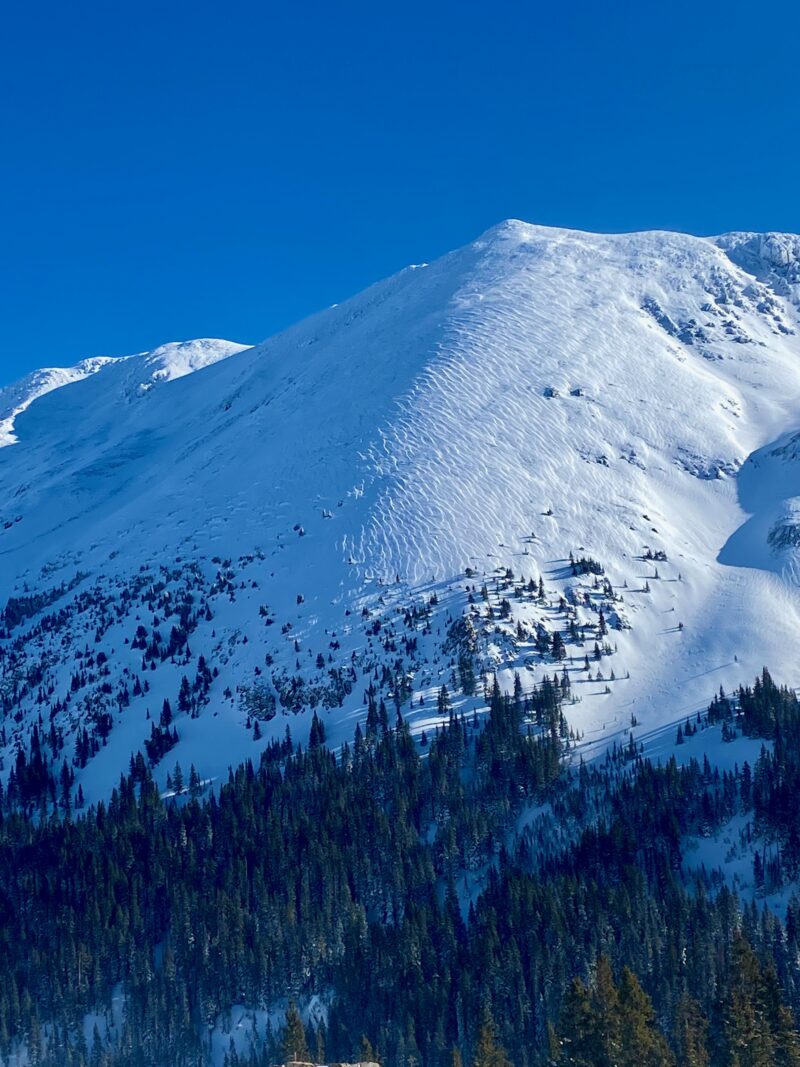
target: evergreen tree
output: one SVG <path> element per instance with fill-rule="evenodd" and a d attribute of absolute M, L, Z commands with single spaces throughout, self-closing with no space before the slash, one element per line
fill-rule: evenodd
<path fill-rule="evenodd" d="M 677 1057 L 680 1067 L 710 1067 L 710 1056 L 708 1046 L 708 1021 L 704 1016 L 697 1001 L 685 994 L 680 1000 L 676 1010 L 674 1032 Z"/>
<path fill-rule="evenodd" d="M 652 1002 L 631 970 L 626 966 L 622 971 L 619 989 L 620 1023 L 621 1029 L 621 1054 L 619 1060 L 620 1067 L 674 1067 L 674 1059 L 664 1036 L 657 1028 Z"/>
<path fill-rule="evenodd" d="M 737 934 L 732 947 L 730 979 L 723 1009 L 723 1034 L 729 1064 L 733 1067 L 769 1067 L 775 1063 L 774 1037 L 770 1031 L 765 1002 L 765 990 L 762 973 L 755 953 L 741 934 Z"/>
<path fill-rule="evenodd" d="M 473 1059 L 473 1067 L 512 1067 L 511 1063 L 505 1050 L 497 1039 L 495 1024 L 489 1010 L 485 1008 L 482 1025 L 480 1029 Z"/>
<path fill-rule="evenodd" d="M 298 1062 L 306 1063 L 310 1062 L 310 1056 L 305 1028 L 295 1002 L 291 1000 L 286 1011 L 282 1047 L 285 1063 Z"/>
<path fill-rule="evenodd" d="M 363 1063 L 379 1063 L 380 1059 L 377 1053 L 369 1039 L 366 1035 L 362 1035 L 360 1050 L 360 1061 Z"/>

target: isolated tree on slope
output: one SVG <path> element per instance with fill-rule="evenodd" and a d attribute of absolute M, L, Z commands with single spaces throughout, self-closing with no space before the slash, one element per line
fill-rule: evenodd
<path fill-rule="evenodd" d="M 446 684 L 443 684 L 438 694 L 437 703 L 438 712 L 443 715 L 448 713 L 451 706 L 449 694 Z"/>

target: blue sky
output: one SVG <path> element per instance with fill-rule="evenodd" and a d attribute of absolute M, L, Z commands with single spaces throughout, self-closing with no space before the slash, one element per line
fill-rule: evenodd
<path fill-rule="evenodd" d="M 733 229 L 800 230 L 798 53 L 800 10 L 794 2 L 569 3 L 321 3 L 217 2 L 21 3 L 6 5 L 0 54 L 2 255 L 0 383 L 38 366 L 68 364 L 92 354 L 129 354 L 171 340 L 212 335 L 251 343 L 407 264 L 436 257 L 505 217 L 596 230 L 668 228 L 708 234 Z"/>

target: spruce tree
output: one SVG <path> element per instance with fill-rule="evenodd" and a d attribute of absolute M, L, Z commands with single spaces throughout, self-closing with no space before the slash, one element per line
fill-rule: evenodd
<path fill-rule="evenodd" d="M 285 1062 L 301 1062 L 306 1063 L 310 1061 L 310 1057 L 305 1030 L 300 1014 L 294 1001 L 290 1001 L 286 1012 L 284 1032 L 282 1046 Z"/>
<path fill-rule="evenodd" d="M 473 1060 L 473 1067 L 513 1067 L 505 1050 L 497 1038 L 495 1025 L 488 1007 L 484 1013 Z"/>
<path fill-rule="evenodd" d="M 708 1021 L 704 1016 L 697 1001 L 685 994 L 678 1003 L 675 1015 L 674 1036 L 678 1061 L 682 1067 L 709 1067 L 710 1057 L 708 1046 Z"/>
<path fill-rule="evenodd" d="M 665 1039 L 656 1027 L 655 1016 L 651 1000 L 642 988 L 637 978 L 628 967 L 623 967 L 619 988 L 619 1014 L 621 1033 L 621 1054 L 619 1058 L 619 1067 L 674 1067 L 674 1059 Z"/>

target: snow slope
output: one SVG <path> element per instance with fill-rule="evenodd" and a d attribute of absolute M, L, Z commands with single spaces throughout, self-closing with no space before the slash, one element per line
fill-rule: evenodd
<path fill-rule="evenodd" d="M 98 371 L 112 359 L 105 357 L 97 357 L 82 362 L 71 368 L 46 368 L 35 371 L 17 382 L 0 390 L 0 448 L 16 442 L 14 430 L 15 419 L 40 396 L 73 382 L 79 381 Z"/>
<path fill-rule="evenodd" d="M 742 234 L 706 239 L 671 233 L 594 235 L 509 221 L 433 264 L 413 267 L 251 349 L 219 341 L 193 342 L 32 378 L 0 392 L 5 448 L 0 449 L 0 601 L 29 598 L 4 640 L 3 689 L 13 707 L 5 734 L 5 770 L 43 708 L 58 700 L 59 760 L 71 757 L 76 736 L 107 708 L 114 727 L 77 777 L 88 797 L 102 796 L 149 734 L 165 697 L 175 706 L 183 674 L 194 684 L 199 654 L 218 672 L 202 690 L 201 707 L 175 715 L 178 743 L 156 767 L 162 780 L 177 759 L 214 778 L 287 728 L 303 737 L 315 702 L 333 742 L 350 737 L 371 681 L 422 729 L 437 720 L 431 696 L 442 682 L 459 689 L 446 639 L 452 620 L 471 610 L 478 630 L 473 649 L 479 668 L 496 668 L 507 685 L 518 668 L 532 684 L 561 666 L 535 649 L 536 627 L 564 631 L 570 618 L 582 627 L 580 640 L 568 640 L 567 668 L 580 699 L 569 715 L 589 752 L 625 735 L 634 714 L 644 735 L 653 736 L 768 663 L 777 677 L 795 683 L 799 613 L 800 421 L 800 237 Z M 498 608 L 504 572 L 545 581 L 546 598 L 516 596 L 509 619 L 483 619 L 484 601 L 469 605 L 467 566 Z M 135 629 L 166 637 L 188 593 L 189 645 L 145 668 Z M 601 681 L 584 669 L 603 606 L 619 625 L 608 636 Z M 569 551 L 601 561 L 614 593 L 570 575 Z M 253 694 L 278 708 L 252 740 Z M 436 593 L 429 619 L 402 623 L 403 610 Z M 73 689 L 76 668 L 100 651 L 108 658 L 101 676 L 94 661 Z M 137 677 L 149 679 L 147 692 L 131 695 Z M 414 630 L 415 649 L 400 642 Z"/>

